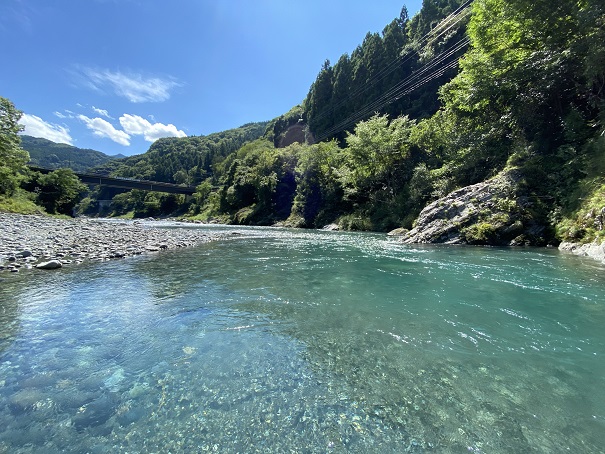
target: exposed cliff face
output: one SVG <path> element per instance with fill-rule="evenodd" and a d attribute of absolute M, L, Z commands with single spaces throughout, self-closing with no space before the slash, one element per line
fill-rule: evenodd
<path fill-rule="evenodd" d="M 430 204 L 422 210 L 413 229 L 402 236 L 402 242 L 407 243 L 487 244 L 492 245 L 544 245 L 548 242 L 546 225 L 535 220 L 532 211 L 532 202 L 523 189 L 524 181 L 522 172 L 516 168 L 502 172 L 492 179 L 457 190 Z"/>

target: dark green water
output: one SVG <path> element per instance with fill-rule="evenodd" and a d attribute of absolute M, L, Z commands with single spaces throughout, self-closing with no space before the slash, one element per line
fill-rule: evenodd
<path fill-rule="evenodd" d="M 605 444 L 605 268 L 589 261 L 547 250 L 404 246 L 383 236 L 262 229 L 238 229 L 243 235 L 201 247 L 50 272 L 5 276 L 0 282 L 0 453 L 276 452 L 441 453 L 599 453 Z"/>

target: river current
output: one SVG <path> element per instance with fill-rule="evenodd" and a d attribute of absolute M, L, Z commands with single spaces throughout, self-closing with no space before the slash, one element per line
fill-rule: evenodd
<path fill-rule="evenodd" d="M 403 245 L 383 235 L 213 226 L 212 231 L 239 232 L 227 239 L 191 248 L 46 272 L 32 272 L 0 277 L 0 453 L 192 453 L 196 452 L 421 453 L 600 453 L 605 447 L 605 267 L 555 250 Z"/>

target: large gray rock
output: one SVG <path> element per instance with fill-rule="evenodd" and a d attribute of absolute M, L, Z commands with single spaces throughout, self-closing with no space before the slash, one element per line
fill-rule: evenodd
<path fill-rule="evenodd" d="M 322 230 L 329 231 L 339 231 L 340 229 L 339 225 L 334 223 L 326 225 L 322 228 Z"/>
<path fill-rule="evenodd" d="M 568 242 L 564 242 L 559 245 L 559 250 L 572 253 L 576 255 L 589 257 L 599 261 L 605 265 L 605 242 L 593 241 L 595 242 L 584 244 L 574 243 Z"/>
<path fill-rule="evenodd" d="M 456 190 L 428 205 L 422 210 L 412 230 L 404 234 L 401 240 L 405 243 L 486 244 L 495 245 L 520 245 L 541 243 L 544 227 L 536 224 L 527 209 L 531 205 L 520 189 L 523 176 L 519 170 L 513 169 L 502 172 L 492 179 Z"/>
<path fill-rule="evenodd" d="M 50 260 L 50 261 L 40 263 L 40 264 L 36 265 L 36 268 L 41 269 L 49 270 L 61 268 L 62 266 L 62 262 L 58 260 Z"/>
<path fill-rule="evenodd" d="M 387 233 L 388 236 L 402 236 L 408 233 L 409 231 L 408 229 L 402 228 L 397 228 Z"/>

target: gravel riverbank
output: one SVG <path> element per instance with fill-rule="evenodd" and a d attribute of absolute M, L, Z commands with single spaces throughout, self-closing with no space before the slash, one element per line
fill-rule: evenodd
<path fill-rule="evenodd" d="M 89 218 L 59 219 L 43 216 L 0 213 L 0 272 L 18 272 L 25 269 L 42 268 L 52 269 L 89 261 L 100 261 L 184 247 L 189 247 L 215 239 L 215 237 L 194 229 L 157 227 L 147 223 L 136 222 L 132 223 L 113 222 Z"/>

